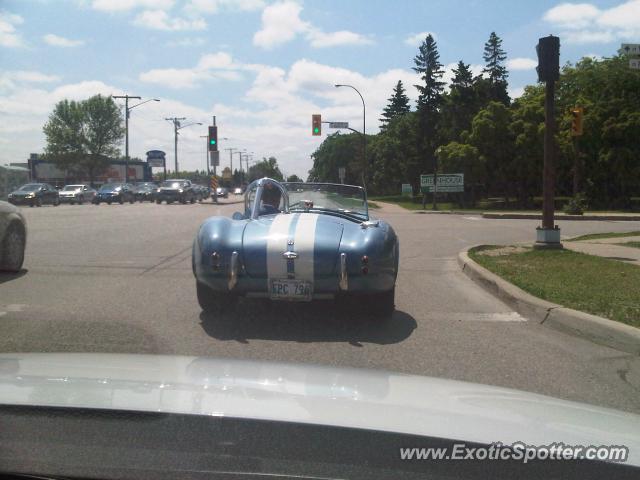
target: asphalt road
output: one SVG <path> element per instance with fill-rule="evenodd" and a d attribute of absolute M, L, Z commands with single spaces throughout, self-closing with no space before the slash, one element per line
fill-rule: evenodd
<path fill-rule="evenodd" d="M 397 310 L 392 319 L 380 323 L 353 312 L 338 312 L 330 301 L 311 304 L 272 304 L 263 300 L 241 300 L 235 313 L 217 321 L 202 314 L 197 303 L 190 262 L 192 241 L 198 225 L 210 215 L 230 215 L 241 206 L 147 204 L 24 208 L 29 234 L 25 270 L 17 275 L 0 275 L 0 352 L 114 352 L 200 355 L 315 363 L 392 370 L 504 386 L 640 413 L 640 358 L 578 339 L 525 319 L 470 281 L 459 269 L 455 255 L 470 244 L 532 241 L 537 220 L 489 220 L 474 216 L 448 215 L 420 215 L 397 208 L 384 208 L 376 213 L 392 223 L 401 241 L 401 257 L 397 291 Z M 562 234 L 569 236 L 590 232 L 640 230 L 640 222 L 561 222 Z"/>

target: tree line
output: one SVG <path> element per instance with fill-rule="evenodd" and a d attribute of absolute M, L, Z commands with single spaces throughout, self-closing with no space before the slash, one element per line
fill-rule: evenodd
<path fill-rule="evenodd" d="M 436 41 L 428 34 L 413 61 L 413 69 L 420 77 L 417 101 L 413 109 L 401 80 L 396 84 L 380 119 L 381 128 L 379 134 L 367 136 L 367 165 L 362 157 L 361 135 L 336 133 L 328 136 L 313 154 L 313 166 L 309 173 L 309 180 L 338 181 L 338 167 L 346 168 L 347 182 L 358 183 L 365 172 L 369 193 L 376 195 L 399 195 L 401 184 L 408 183 L 419 193 L 419 174 L 446 173 L 465 173 L 464 201 L 472 204 L 481 198 L 500 197 L 521 207 L 531 207 L 542 191 L 543 142 L 544 130 L 544 85 L 528 85 L 520 97 L 511 101 L 508 92 L 507 56 L 499 36 L 492 32 L 484 46 L 484 67 L 480 75 L 473 75 L 469 64 L 458 62 L 447 90 L 443 81 L 444 72 Z M 628 67 L 628 59 L 623 54 L 604 59 L 584 58 L 574 65 L 566 63 L 557 84 L 556 117 L 558 124 L 556 166 L 557 195 L 566 196 L 584 195 L 593 208 L 629 208 L 640 193 L 640 73 Z M 577 105 L 584 108 L 584 129 L 582 137 L 571 136 L 572 111 Z"/>

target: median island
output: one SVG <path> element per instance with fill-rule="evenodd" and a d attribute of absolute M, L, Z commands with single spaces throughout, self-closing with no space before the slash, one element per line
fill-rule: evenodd
<path fill-rule="evenodd" d="M 524 246 L 481 246 L 469 250 L 469 257 L 485 268 L 534 296 L 570 308 L 606 318 L 640 328 L 640 267 L 619 261 L 568 250 L 537 250 Z"/>

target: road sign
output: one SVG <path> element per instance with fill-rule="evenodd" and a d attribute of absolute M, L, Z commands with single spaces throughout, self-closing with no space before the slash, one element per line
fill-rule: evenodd
<path fill-rule="evenodd" d="M 402 188 L 401 192 L 403 196 L 412 196 L 413 194 L 413 190 L 411 184 L 402 184 Z"/>
<path fill-rule="evenodd" d="M 437 192 L 464 192 L 464 174 L 460 174 L 439 174 L 437 177 Z M 420 175 L 421 187 L 421 192 L 434 192 L 434 175 L 430 174 L 430 175 Z"/>
<path fill-rule="evenodd" d="M 210 154 L 210 165 L 212 166 L 216 166 L 216 167 L 220 165 L 220 152 L 218 151 L 211 151 Z"/>
<path fill-rule="evenodd" d="M 630 59 L 629 62 L 629 67 L 633 69 L 640 69 L 640 59 L 636 58 L 637 59 Z"/>
<path fill-rule="evenodd" d="M 340 129 L 345 129 L 349 128 L 349 123 L 347 122 L 329 122 L 329 128 Z"/>
<path fill-rule="evenodd" d="M 623 43 L 620 48 L 621 53 L 632 56 L 639 56 L 640 54 L 640 44 L 631 44 Z"/>
<path fill-rule="evenodd" d="M 211 188 L 215 190 L 218 186 L 218 182 L 216 177 L 214 176 L 212 176 L 210 182 Z"/>
<path fill-rule="evenodd" d="M 339 167 L 338 171 L 341 185 L 342 184 L 344 184 L 345 180 L 346 171 L 345 167 Z"/>
<path fill-rule="evenodd" d="M 151 167 L 156 167 L 161 168 L 165 166 L 165 152 L 158 150 L 153 150 L 146 152 L 147 160 L 147 164 Z"/>

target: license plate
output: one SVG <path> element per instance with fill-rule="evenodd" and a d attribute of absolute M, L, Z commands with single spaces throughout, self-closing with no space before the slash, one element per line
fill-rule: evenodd
<path fill-rule="evenodd" d="M 271 280 L 270 287 L 270 298 L 276 300 L 306 301 L 310 301 L 312 297 L 313 286 L 311 282 L 296 280 Z"/>

